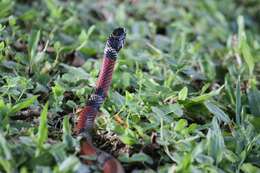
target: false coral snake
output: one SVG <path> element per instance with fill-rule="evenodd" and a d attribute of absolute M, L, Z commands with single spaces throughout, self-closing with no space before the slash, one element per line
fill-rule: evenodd
<path fill-rule="evenodd" d="M 82 137 L 80 148 L 80 154 L 84 156 L 94 157 L 96 158 L 96 162 L 101 169 L 102 169 L 104 173 L 122 173 L 124 172 L 123 168 L 119 162 L 115 158 L 108 154 L 100 150 L 93 146 L 91 134 L 92 134 L 94 122 L 96 116 L 99 110 L 99 108 L 104 101 L 107 95 L 110 84 L 111 84 L 114 67 L 118 54 L 118 53 L 123 46 L 125 42 L 126 33 L 124 28 L 116 28 L 113 32 L 109 37 L 105 45 L 103 61 L 99 75 L 94 92 L 90 95 L 86 105 L 82 110 L 79 115 L 79 117 L 76 128 L 77 134 Z M 87 159 L 85 163 L 90 164 L 94 161 L 88 160 Z"/>

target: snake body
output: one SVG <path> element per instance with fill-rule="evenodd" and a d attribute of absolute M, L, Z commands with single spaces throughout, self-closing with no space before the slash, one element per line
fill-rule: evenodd
<path fill-rule="evenodd" d="M 123 46 L 125 42 L 126 33 L 124 28 L 116 28 L 109 37 L 107 41 L 105 46 L 103 60 L 100 72 L 99 73 L 98 79 L 96 83 L 96 87 L 91 94 L 88 99 L 86 105 L 82 110 L 79 115 L 76 128 L 77 135 L 82 137 L 81 141 L 80 150 L 80 155 L 91 157 L 95 157 L 97 165 L 102 169 L 103 173 L 124 173 L 124 170 L 122 166 L 119 161 L 118 161 L 113 157 L 107 153 L 95 147 L 92 142 L 92 134 L 95 118 L 98 112 L 101 105 L 104 101 L 107 96 L 108 91 L 112 81 L 112 77 L 114 68 L 118 55 L 118 53 Z M 94 160 L 85 160 L 85 164 L 92 164 Z"/>

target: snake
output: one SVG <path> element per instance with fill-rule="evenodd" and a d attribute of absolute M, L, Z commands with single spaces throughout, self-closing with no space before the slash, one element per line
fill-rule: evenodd
<path fill-rule="evenodd" d="M 100 168 L 103 173 L 123 173 L 125 172 L 120 162 L 111 155 L 101 150 L 94 146 L 92 138 L 94 127 L 95 119 L 99 111 L 100 107 L 103 103 L 107 97 L 110 85 L 111 85 L 113 73 L 116 62 L 118 58 L 118 54 L 122 47 L 124 46 L 126 37 L 126 31 L 123 27 L 115 28 L 108 38 L 105 45 L 103 57 L 103 60 L 96 84 L 96 85 L 92 92 L 88 97 L 85 107 L 80 111 L 77 122 L 76 127 L 76 133 L 80 138 L 80 149 L 79 154 L 85 158 L 83 162 L 88 165 L 92 164 L 96 164 Z M 95 158 L 95 160 L 91 159 L 86 158 Z"/>

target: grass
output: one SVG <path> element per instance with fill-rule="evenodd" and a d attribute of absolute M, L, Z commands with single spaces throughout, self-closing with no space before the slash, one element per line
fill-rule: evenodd
<path fill-rule="evenodd" d="M 97 1 L 83 0 L 79 1 L 51 0 L 0 0 L 0 156 L 0 172 L 56 172 L 70 172 L 85 171 L 98 172 L 97 167 L 83 165 L 78 158 L 79 141 L 74 135 L 74 128 L 78 111 L 83 107 L 87 98 L 95 84 L 101 62 L 105 40 L 112 30 L 119 25 L 127 28 L 127 44 L 120 54 L 109 95 L 97 120 L 95 142 L 98 147 L 112 154 L 120 160 L 127 172 L 134 172 L 221 173 L 260 173 L 260 167 L 260 56 L 259 16 L 260 4 L 257 0 L 244 1 L 228 0 L 212 1 L 208 0 L 196 1 L 188 0 L 182 1 L 134 0 L 130 1 L 102 0 Z"/>

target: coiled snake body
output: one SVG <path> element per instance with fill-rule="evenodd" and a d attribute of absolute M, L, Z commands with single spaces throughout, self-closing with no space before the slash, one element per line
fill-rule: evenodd
<path fill-rule="evenodd" d="M 79 118 L 76 127 L 77 135 L 82 137 L 80 148 L 80 154 L 84 156 L 91 156 L 95 157 L 98 165 L 102 169 L 104 173 L 124 173 L 123 167 L 121 165 L 115 158 L 108 154 L 100 150 L 93 146 L 91 134 L 92 134 L 94 122 L 96 116 L 99 110 L 100 105 L 103 103 L 107 95 L 108 91 L 110 85 L 112 80 L 112 76 L 118 53 L 123 46 L 125 42 L 126 33 L 124 28 L 116 28 L 113 32 L 109 37 L 106 44 L 104 52 L 103 62 L 101 68 L 94 92 L 90 95 L 86 105 L 79 114 Z M 85 163 L 90 164 L 93 162 L 90 160 L 86 160 Z"/>

